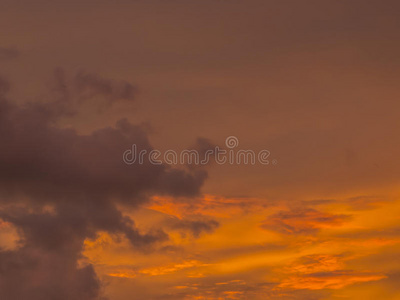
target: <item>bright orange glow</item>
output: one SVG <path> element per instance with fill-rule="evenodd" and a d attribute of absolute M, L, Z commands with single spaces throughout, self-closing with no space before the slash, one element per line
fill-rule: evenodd
<path fill-rule="evenodd" d="M 274 282 L 276 286 L 269 292 L 278 297 L 295 291 L 342 290 L 357 284 L 387 280 L 386 272 L 390 269 L 382 265 L 371 263 L 366 269 L 361 262 L 366 261 L 382 251 L 396 251 L 400 245 L 400 238 L 395 230 L 391 235 L 391 226 L 396 223 L 399 206 L 394 202 L 385 206 L 374 205 L 365 210 L 354 210 L 352 205 L 343 206 L 341 200 L 312 206 L 305 203 L 297 208 L 285 204 L 262 206 L 262 199 L 228 199 L 209 195 L 193 203 L 161 197 L 154 198 L 142 213 L 157 212 L 156 222 L 165 222 L 174 218 L 185 220 L 194 216 L 213 217 L 221 224 L 212 232 L 202 234 L 196 238 L 180 235 L 180 228 L 172 226 L 169 232 L 171 239 L 162 247 L 180 247 L 173 257 L 159 252 L 143 254 L 137 253 L 130 253 L 124 240 L 115 241 L 110 236 L 102 234 L 94 241 L 86 241 L 86 255 L 93 261 L 100 265 L 109 263 L 107 267 L 98 267 L 99 272 L 105 271 L 110 277 L 140 280 L 146 282 L 171 282 L 171 289 L 184 291 L 192 295 L 187 299 L 241 299 L 250 292 L 245 289 L 250 285 L 256 285 L 262 280 Z M 387 217 L 382 222 L 376 222 L 374 216 L 383 214 Z M 267 291 L 260 287 L 254 295 L 262 295 Z M 113 253 L 122 253 L 126 251 L 126 255 L 115 258 Z M 379 234 L 385 227 L 387 233 L 383 236 Z M 147 220 L 142 226 L 151 227 Z M 359 205 L 359 200 L 353 205 Z M 192 258 L 186 254 L 191 253 Z M 230 280 L 219 280 L 225 278 Z"/>

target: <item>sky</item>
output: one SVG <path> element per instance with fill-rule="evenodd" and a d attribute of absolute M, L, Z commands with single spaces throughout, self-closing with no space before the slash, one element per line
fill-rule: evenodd
<path fill-rule="evenodd" d="M 209 300 L 241 299 L 250 300 L 281 299 L 285 300 L 400 299 L 398 284 L 400 280 L 400 108 L 398 83 L 400 78 L 399 1 L 233 0 L 114 0 L 52 1 L 0 0 L 0 299 L 11 300 Z M 214 152 L 208 164 L 177 163 L 125 163 L 123 154 L 133 146 L 148 152 L 197 150 L 201 155 L 212 149 L 268 151 L 268 164 L 218 163 Z M 234 138 L 235 146 L 226 143 L 229 137 Z"/>

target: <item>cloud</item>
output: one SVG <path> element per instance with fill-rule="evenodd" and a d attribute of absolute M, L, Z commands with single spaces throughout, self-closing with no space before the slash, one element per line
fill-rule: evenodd
<path fill-rule="evenodd" d="M 98 231 L 104 231 L 118 235 L 123 235 L 130 241 L 132 246 L 141 251 L 149 251 L 156 245 L 168 239 L 168 235 L 159 228 L 146 233 L 140 232 L 131 218 L 125 215 L 117 208 L 118 204 L 134 207 L 141 205 L 151 195 L 183 196 L 188 197 L 196 196 L 206 177 L 206 172 L 198 170 L 189 171 L 179 170 L 164 166 L 148 164 L 127 166 L 122 160 L 122 152 L 135 142 L 142 149 L 152 150 L 145 128 L 132 124 L 126 120 L 121 120 L 113 127 L 105 127 L 85 135 L 77 133 L 74 129 L 57 128 L 57 121 L 73 114 L 82 100 L 103 98 L 108 102 L 119 100 L 134 100 L 134 88 L 126 82 L 117 82 L 94 75 L 79 73 L 74 77 L 72 85 L 66 82 L 62 71 L 56 71 L 59 96 L 47 101 L 18 105 L 5 98 L 10 85 L 3 78 L 0 82 L 0 133 L 2 146 L 0 150 L 0 218 L 16 227 L 20 237 L 20 246 L 14 250 L 0 252 L 0 299 L 99 299 L 101 285 L 91 265 L 78 267 L 84 240 L 88 238 L 95 238 Z M 208 229 L 191 223 L 193 233 Z"/>
<path fill-rule="evenodd" d="M 225 299 L 265 299 L 265 298 L 271 285 L 270 283 L 248 284 L 244 279 L 228 279 L 225 281 L 218 281 L 218 278 L 214 278 L 210 283 L 206 277 L 192 282 L 188 282 L 187 284 L 180 286 L 174 286 L 169 294 L 164 295 L 157 299 L 208 299 L 212 300 Z"/>
<path fill-rule="evenodd" d="M 340 289 L 356 283 L 374 281 L 380 280 L 387 277 L 384 274 L 375 272 L 351 270 L 344 268 L 346 267 L 345 262 L 349 260 L 354 259 L 355 255 L 348 253 L 344 253 L 335 255 L 329 254 L 316 254 L 299 257 L 292 263 L 285 268 L 286 277 L 278 284 L 276 288 L 308 290 L 333 289 Z"/>
<path fill-rule="evenodd" d="M 0 252 L 0 295 L 2 299 L 58 299 L 62 300 L 73 299 L 101 299 L 100 294 L 101 283 L 98 279 L 92 266 L 90 265 L 80 268 L 76 268 L 76 261 L 74 256 L 68 256 L 60 254 L 39 251 L 35 248 L 29 247 L 25 247 L 16 251 L 6 251 Z"/>
<path fill-rule="evenodd" d="M 386 278 L 386 276 L 382 274 L 369 272 L 359 272 L 348 270 L 336 270 L 338 271 L 328 272 L 313 273 L 300 276 L 294 276 L 283 280 L 279 285 L 280 288 L 303 289 L 317 290 L 322 289 L 340 289 L 346 286 L 351 285 L 357 283 L 381 280 L 382 279 Z"/>
<path fill-rule="evenodd" d="M 317 232 L 323 228 L 338 226 L 342 225 L 345 221 L 349 219 L 349 215 L 337 215 L 323 212 L 313 209 L 304 208 L 296 210 L 281 211 L 268 217 L 266 221 L 261 224 L 262 228 L 275 231 L 286 234 L 312 234 Z"/>
<path fill-rule="evenodd" d="M 313 255 L 309 255 L 298 258 L 294 263 L 287 267 L 287 271 L 290 273 L 294 273 L 309 274 L 319 272 L 325 272 L 336 271 L 344 266 L 343 261 L 346 257 L 343 255 L 316 254 L 315 254 Z"/>
<path fill-rule="evenodd" d="M 215 229 L 219 227 L 219 222 L 213 219 L 209 219 L 202 217 L 204 218 L 190 219 L 178 219 L 176 218 L 168 220 L 169 226 L 173 229 L 180 231 L 184 234 L 188 231 L 193 237 L 197 238 L 203 233 L 212 233 Z"/>
<path fill-rule="evenodd" d="M 163 197 L 153 197 L 151 201 L 147 204 L 147 208 L 160 212 L 181 218 L 186 215 L 200 215 L 218 218 L 231 218 L 233 215 L 238 216 L 249 213 L 263 210 L 272 205 L 270 203 L 266 203 L 265 199 L 249 198 L 229 198 L 211 195 L 202 195 L 202 197 L 197 197 L 196 199 L 181 197 L 177 198 Z"/>
<path fill-rule="evenodd" d="M 182 262 L 166 265 L 164 265 L 147 268 L 135 268 L 131 267 L 129 268 L 126 266 L 125 268 L 117 267 L 112 269 L 112 272 L 106 275 L 113 277 L 126 278 L 134 278 L 138 276 L 158 276 L 170 274 L 184 270 L 188 270 L 199 267 L 206 266 L 208 265 L 196 260 L 187 260 Z"/>

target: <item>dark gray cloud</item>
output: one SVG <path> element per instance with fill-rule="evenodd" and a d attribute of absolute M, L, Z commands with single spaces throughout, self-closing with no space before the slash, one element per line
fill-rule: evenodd
<path fill-rule="evenodd" d="M 198 219 L 179 219 L 175 218 L 168 221 L 170 228 L 181 231 L 183 234 L 190 233 L 193 237 L 197 238 L 203 233 L 211 233 L 220 226 L 216 220 L 208 219 L 204 218 Z"/>
<path fill-rule="evenodd" d="M 93 267 L 89 265 L 78 269 L 76 267 L 76 261 L 72 258 L 59 255 L 52 253 L 51 254 L 38 251 L 34 248 L 25 248 L 15 251 L 0 252 L 0 266 L 1 270 L 0 275 L 0 295 L 2 299 L 58 299 L 62 300 L 77 299 L 101 299 L 99 293 L 101 285 L 95 274 Z"/>
<path fill-rule="evenodd" d="M 0 251 L 0 299 L 99 299 L 101 285 L 91 265 L 81 268 L 77 266 L 84 240 L 88 238 L 95 238 L 98 231 L 124 235 L 136 249 L 150 251 L 156 244 L 168 239 L 168 235 L 161 230 L 144 233 L 139 232 L 133 220 L 123 214 L 117 207 L 118 203 L 134 207 L 140 205 L 152 194 L 162 194 L 188 197 L 197 195 L 206 175 L 205 171 L 188 171 L 173 169 L 167 166 L 146 163 L 142 165 L 125 165 L 121 154 L 134 143 L 142 149 L 152 150 L 145 127 L 132 124 L 126 120 L 121 120 L 113 127 L 106 127 L 85 135 L 77 133 L 74 129 L 57 128 L 57 120 L 73 115 L 79 107 L 79 101 L 90 99 L 94 101 L 102 97 L 108 102 L 119 100 L 133 100 L 133 86 L 127 83 L 116 82 L 94 75 L 79 73 L 74 77 L 72 83 L 66 82 L 64 71 L 58 70 L 55 75 L 59 94 L 54 100 L 18 105 L 5 98 L 10 85 L 3 78 L 0 82 L 0 133 L 2 146 L 0 150 L 0 218 L 11 223 L 18 229 L 21 239 L 19 247 L 12 251 Z M 209 229 L 193 224 L 196 233 Z"/>

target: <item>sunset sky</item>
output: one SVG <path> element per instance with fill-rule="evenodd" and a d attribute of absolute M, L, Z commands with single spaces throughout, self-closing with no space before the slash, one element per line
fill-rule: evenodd
<path fill-rule="evenodd" d="M 85 0 L 81 1 L 41 0 L 0 0 L 0 300 L 269 300 L 400 300 L 400 266 L 400 2 L 396 0 L 185 0 Z M 124 153 L 135 145 L 139 150 L 176 151 L 195 150 L 202 154 L 216 147 L 233 151 L 225 141 L 229 136 L 238 139 L 234 150 L 269 151 L 268 164 L 216 163 L 214 155 L 208 164 L 152 164 L 148 159 L 142 164 L 123 162 Z"/>

